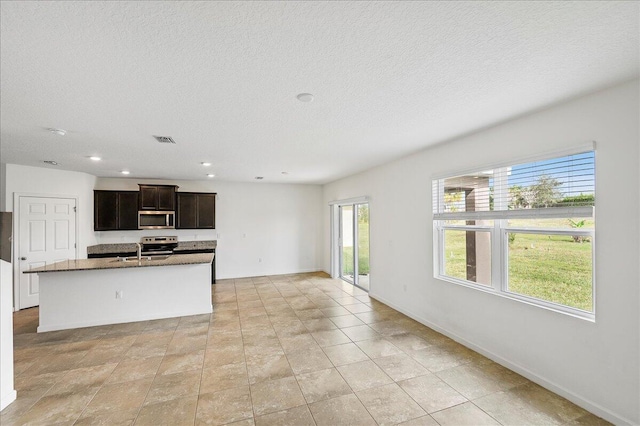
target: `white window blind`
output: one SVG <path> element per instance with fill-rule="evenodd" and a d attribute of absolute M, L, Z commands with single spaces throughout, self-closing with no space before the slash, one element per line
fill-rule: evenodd
<path fill-rule="evenodd" d="M 592 217 L 595 204 L 595 159 L 594 150 L 545 160 L 516 164 L 433 180 L 433 204 L 434 220 L 445 220 L 501 219 L 509 217 L 547 217 L 551 218 L 572 217 Z"/>

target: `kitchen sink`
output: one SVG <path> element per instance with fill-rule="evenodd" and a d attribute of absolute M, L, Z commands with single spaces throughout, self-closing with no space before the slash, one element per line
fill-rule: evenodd
<path fill-rule="evenodd" d="M 168 259 L 171 255 L 161 255 L 157 256 L 142 256 L 140 259 L 141 262 L 151 262 L 164 260 Z M 116 259 L 111 262 L 137 262 L 138 260 L 137 256 L 132 256 L 128 257 L 119 257 Z"/>

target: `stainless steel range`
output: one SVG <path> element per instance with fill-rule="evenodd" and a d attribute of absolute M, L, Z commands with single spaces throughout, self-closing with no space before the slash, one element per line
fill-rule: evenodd
<path fill-rule="evenodd" d="M 141 237 L 142 253 L 140 254 L 147 256 L 158 255 L 162 255 L 173 254 L 173 249 L 178 246 L 178 236 L 153 236 L 151 237 Z"/>

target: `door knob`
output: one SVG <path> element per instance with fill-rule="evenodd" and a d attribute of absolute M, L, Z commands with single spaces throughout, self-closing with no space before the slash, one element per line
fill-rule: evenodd
<path fill-rule="evenodd" d="M 19 259 L 23 261 L 26 260 L 28 259 L 25 257 L 22 257 Z"/>

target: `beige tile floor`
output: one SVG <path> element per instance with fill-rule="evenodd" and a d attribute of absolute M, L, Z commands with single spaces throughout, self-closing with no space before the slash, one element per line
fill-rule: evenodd
<path fill-rule="evenodd" d="M 3 426 L 28 424 L 177 425 L 207 424 L 220 425 L 493 425 L 598 425 L 607 423 L 562 398 L 372 299 L 363 291 L 319 273 L 226 280 L 214 286 L 214 314 L 36 334 L 38 308 L 15 313 L 15 362 L 17 401 L 1 412 L 0 422 Z"/>

